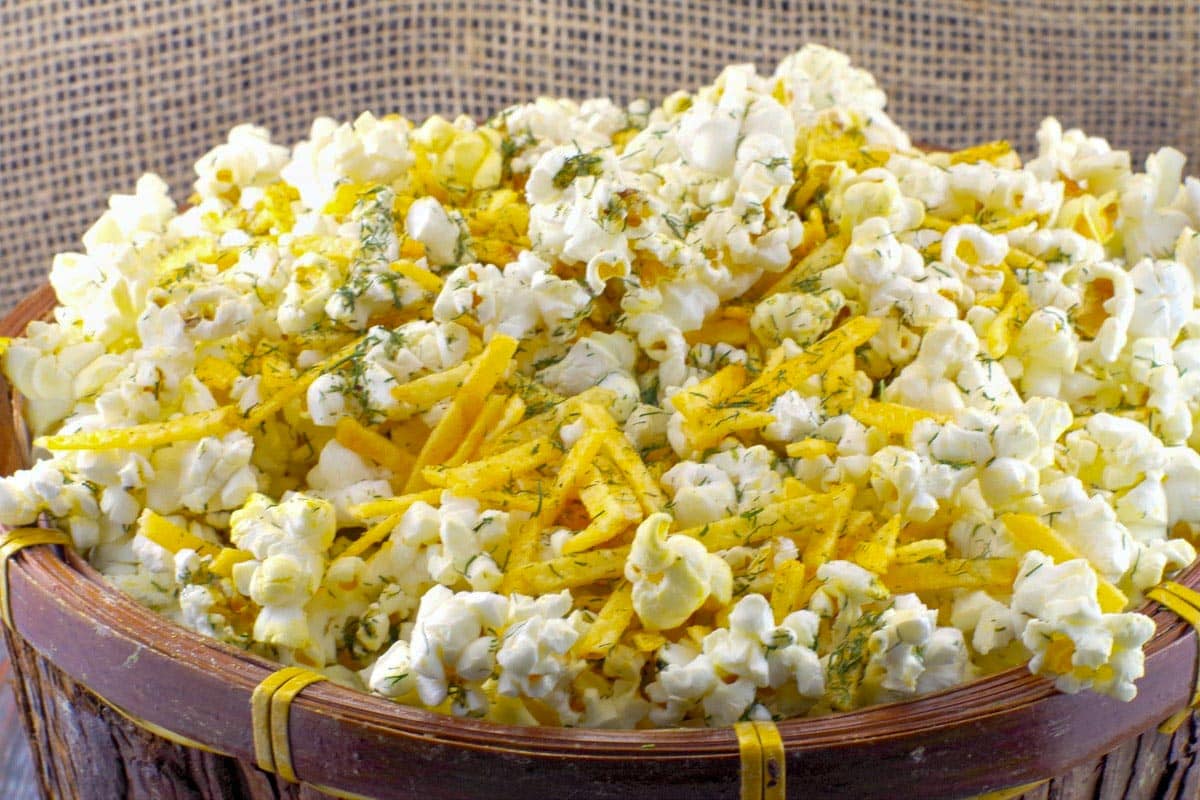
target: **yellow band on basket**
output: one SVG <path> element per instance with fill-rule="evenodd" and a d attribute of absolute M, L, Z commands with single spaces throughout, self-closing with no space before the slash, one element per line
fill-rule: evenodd
<path fill-rule="evenodd" d="M 101 701 L 119 715 L 134 725 L 158 737 L 180 746 L 194 749 L 209 753 L 226 757 L 234 757 L 229 753 L 209 746 L 169 730 L 132 714 L 101 696 L 93 690 L 89 689 Z"/>
<path fill-rule="evenodd" d="M 1159 586 L 1147 592 L 1147 596 L 1175 613 L 1191 625 L 1197 634 L 1197 649 L 1193 695 L 1191 702 L 1188 706 L 1175 713 L 1161 724 L 1158 729 L 1160 733 L 1169 735 L 1174 733 L 1184 721 L 1188 719 L 1196 708 L 1200 707 L 1200 593 L 1173 581 L 1165 581 Z"/>
<path fill-rule="evenodd" d="M 1160 587 L 1188 602 L 1193 607 L 1200 609 L 1200 593 L 1188 587 L 1173 581 L 1165 581 Z"/>
<path fill-rule="evenodd" d="M 762 746 L 755 724 L 749 722 L 739 722 L 734 727 L 738 742 L 740 756 L 741 800 L 763 800 L 763 769 Z"/>
<path fill-rule="evenodd" d="M 291 759 L 291 750 L 288 729 L 291 702 L 303 689 L 312 684 L 327 680 L 325 676 L 312 672 L 296 676 L 280 687 L 271 698 L 270 724 L 272 748 L 277 775 L 287 781 L 294 783 L 298 782 Z"/>
<path fill-rule="evenodd" d="M 753 723 L 758 733 L 761 745 L 763 764 L 762 770 L 763 792 L 763 800 L 784 800 L 786 784 L 786 765 L 785 752 L 782 738 L 775 724 L 769 721 L 761 721 Z"/>
<path fill-rule="evenodd" d="M 978 795 L 969 800 L 1012 800 L 1033 790 L 1049 782 L 1049 778 L 1017 786 L 986 793 L 982 795 Z"/>
<path fill-rule="evenodd" d="M 8 573 L 9 558 L 27 547 L 41 545 L 68 545 L 72 542 L 67 535 L 58 530 L 46 528 L 20 528 L 7 531 L 0 535 L 0 614 L 5 625 L 15 631 L 11 613 Z"/>
<path fill-rule="evenodd" d="M 740 758 L 741 800 L 781 800 L 785 797 L 786 779 L 785 751 L 781 735 L 773 722 L 768 721 L 739 722 L 733 727 L 738 740 Z"/>
<path fill-rule="evenodd" d="M 256 687 L 252 696 L 252 731 L 257 765 L 262 769 L 273 772 L 288 782 L 298 782 L 292 764 L 288 725 L 290 714 L 290 704 L 303 689 L 314 683 L 327 680 L 325 676 L 301 667 L 285 667 L 271 674 Z"/>

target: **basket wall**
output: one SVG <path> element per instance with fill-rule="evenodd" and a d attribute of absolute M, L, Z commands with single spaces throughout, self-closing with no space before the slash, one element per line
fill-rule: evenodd
<path fill-rule="evenodd" d="M 347 118 L 364 109 L 421 118 L 436 112 L 486 116 L 507 105 L 540 94 L 653 98 L 708 82 L 725 63 L 751 61 L 766 69 L 807 40 L 842 48 L 875 74 L 891 97 L 891 111 L 916 139 L 950 147 L 1006 136 L 1028 153 L 1038 120 L 1050 113 L 1134 151 L 1135 157 L 1164 144 L 1200 156 L 1200 4 L 1167 2 L 911 0 L 822 0 L 758 2 L 655 0 L 641 3 L 587 0 L 405 0 L 393 3 L 172 0 L 8 0 L 0 7 L 0 314 L 42 281 L 54 252 L 78 247 L 79 237 L 114 192 L 129 191 L 143 170 L 163 174 L 181 200 L 187 195 L 192 163 L 238 122 L 251 121 L 271 127 L 277 140 L 290 143 L 302 137 L 317 114 Z"/>

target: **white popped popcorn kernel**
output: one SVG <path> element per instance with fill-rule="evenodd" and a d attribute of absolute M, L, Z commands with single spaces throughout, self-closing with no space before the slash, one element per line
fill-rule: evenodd
<path fill-rule="evenodd" d="M 195 190 L 202 198 L 227 197 L 232 190 L 240 190 L 250 187 L 261 187 L 278 179 L 280 171 L 288 161 L 290 154 L 288 148 L 271 143 L 269 131 L 264 128 L 243 123 L 231 129 L 226 143 L 218 146 L 210 151 L 194 165 L 198 178 L 194 185 Z"/>
<path fill-rule="evenodd" d="M 440 508 L 435 509 L 423 503 L 413 504 L 400 523 L 401 535 L 407 543 L 432 545 L 429 550 L 427 563 L 430 576 L 443 585 L 459 589 L 464 583 L 475 591 L 492 591 L 499 587 L 503 574 L 497 563 L 501 549 L 507 546 L 509 531 L 509 513 L 481 509 L 478 501 L 455 497 L 448 491 L 441 498 Z"/>
<path fill-rule="evenodd" d="M 633 375 L 636 358 L 636 347 L 629 337 L 619 333 L 611 334 L 595 333 L 577 340 L 562 359 L 540 370 L 537 375 L 547 386 L 565 395 L 576 395 L 594 386 L 612 391 L 615 396 L 611 411 L 618 423 L 626 420 L 640 400 L 640 389 Z"/>
<path fill-rule="evenodd" d="M 569 651 L 580 635 L 583 624 L 578 614 L 571 612 L 572 600 L 570 592 L 564 592 L 533 598 L 517 595 L 512 596 L 505 628 L 495 657 L 498 669 L 497 692 L 504 696 L 536 698 L 558 711 L 560 724 L 572 724 L 580 715 L 570 707 L 570 681 L 582 668 L 581 664 L 573 664 Z"/>
<path fill-rule="evenodd" d="M 732 573 L 728 564 L 717 555 L 709 554 L 702 543 L 690 537 L 679 535 L 666 535 L 672 520 L 667 514 L 652 514 L 639 525 L 625 568 L 625 576 L 633 585 L 633 607 L 644 626 L 649 630 L 673 628 L 683 623 L 711 597 L 720 605 L 728 604 L 732 592 Z"/>
<path fill-rule="evenodd" d="M 730 612 L 728 627 L 715 629 L 704 638 L 701 652 L 694 654 L 681 645 L 669 645 L 659 656 L 666 663 L 658 674 L 658 680 L 647 687 L 647 694 L 657 706 L 651 712 L 652 719 L 679 721 L 690 708 L 702 709 L 705 725 L 726 726 L 745 718 L 769 719 L 772 713 L 759 698 L 759 690 L 782 690 L 786 693 L 794 692 L 801 698 L 817 698 L 825 691 L 824 670 L 813 648 L 819 623 L 816 615 L 806 611 L 793 612 L 779 626 L 774 623 L 769 604 L 761 594 L 747 594 Z"/>
<path fill-rule="evenodd" d="M 302 649 L 311 643 L 312 637 L 304 608 L 320 585 L 326 565 L 326 552 L 333 539 L 335 527 L 334 509 L 327 501 L 298 494 L 288 496 L 278 503 L 261 494 L 254 494 L 230 517 L 230 537 L 234 545 L 252 555 L 252 559 L 235 564 L 232 577 L 240 593 L 250 597 L 261 607 L 254 625 L 254 638 L 262 643 Z"/>
<path fill-rule="evenodd" d="M 455 592 L 441 585 L 434 585 L 422 598 L 410 639 L 409 656 L 417 693 L 424 704 L 431 707 L 441 705 L 455 688 L 452 708 L 455 714 L 482 716 L 489 702 L 480 685 L 493 672 L 499 633 L 507 616 L 507 601 L 500 595 L 481 592 Z"/>
<path fill-rule="evenodd" d="M 892 605 L 880 615 L 877 628 L 868 639 L 867 649 L 870 654 L 863 680 L 865 692 L 878 698 L 903 697 L 960 684 L 970 672 L 969 662 L 961 631 L 954 628 L 937 627 L 937 609 L 927 609 L 916 595 L 904 594 L 893 598 Z"/>
<path fill-rule="evenodd" d="M 435 198 L 425 197 L 413 202 L 408 211 L 405 221 L 405 229 L 409 236 L 425 245 L 426 256 L 430 264 L 438 266 L 460 263 L 470 254 L 463 249 L 464 237 L 467 233 L 461 218 L 452 218 Z"/>
<path fill-rule="evenodd" d="M 1144 655 L 1141 648 L 1154 632 L 1154 623 L 1149 617 L 1134 613 L 1103 614 L 1096 599 L 1097 583 L 1095 574 L 1085 560 L 1077 559 L 1057 565 L 1039 551 L 1031 551 L 1023 558 L 1014 588 L 1012 610 L 1023 616 L 1022 642 L 1033 654 L 1029 667 L 1032 672 L 1054 678 L 1056 687 L 1069 693 L 1088 688 L 1128 701 L 1136 694 L 1135 680 L 1144 674 Z"/>
<path fill-rule="evenodd" d="M 309 209 L 321 211 L 332 197 L 337 183 L 344 180 L 390 184 L 402 178 L 413 159 L 408 146 L 408 130 L 405 121 L 398 118 L 377 118 L 369 112 L 364 112 L 352 123 L 340 124 L 330 118 L 319 118 L 313 123 L 309 139 L 295 146 L 291 160 L 279 170 L 281 177 L 299 190 L 302 203 Z"/>
<path fill-rule="evenodd" d="M 388 479 L 391 475 L 388 470 L 375 466 L 336 440 L 332 438 L 321 450 L 316 466 L 308 472 L 306 479 L 312 496 L 322 498 L 331 502 L 341 525 L 350 524 L 355 518 L 351 512 L 352 507 L 372 499 L 391 496 L 392 492 Z"/>
<path fill-rule="evenodd" d="M 952 625 L 962 631 L 972 635 L 971 642 L 973 648 L 978 652 L 985 655 L 994 650 L 1005 647 L 1015 638 L 1020 619 L 1010 610 L 1009 606 L 994 599 L 986 591 L 974 591 L 960 596 L 955 600 L 951 617 Z"/>
<path fill-rule="evenodd" d="M 1117 227 L 1124 243 L 1124 254 L 1131 263 L 1147 257 L 1154 258 L 1162 257 L 1170 253 L 1178 236 L 1190 221 L 1186 213 L 1174 207 L 1182 191 L 1181 180 L 1185 157 L 1175 148 L 1165 147 L 1146 157 L 1146 172 L 1131 176 L 1120 189 L 1120 212 Z"/>

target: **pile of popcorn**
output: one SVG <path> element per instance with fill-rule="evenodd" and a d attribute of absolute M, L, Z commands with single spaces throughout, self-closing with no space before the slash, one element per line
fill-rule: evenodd
<path fill-rule="evenodd" d="M 147 174 L 83 236 L 84 252 L 59 254 L 50 275 L 60 306 L 4 350 L 4 370 L 22 396 L 39 461 L 0 482 L 0 523 L 30 526 L 45 514 L 116 587 L 194 631 L 399 702 L 506 723 L 625 728 L 712 725 L 842 711 L 932 692 L 1023 663 L 1069 692 L 1089 689 L 1130 700 L 1155 624 L 1133 609 L 1152 586 L 1193 561 L 1200 514 L 1200 181 L 1182 178 L 1183 156 L 1165 147 L 1133 173 L 1128 154 L 1048 118 L 1028 163 L 1000 141 L 953 152 L 922 153 L 889 118 L 876 81 L 831 49 L 807 45 L 764 76 L 748 65 L 727 67 L 710 86 L 651 104 L 537 99 L 486 121 L 361 116 L 351 124 L 317 119 L 307 140 L 288 150 L 247 124 L 198 161 L 194 196 L 180 211 L 162 180 Z"/>

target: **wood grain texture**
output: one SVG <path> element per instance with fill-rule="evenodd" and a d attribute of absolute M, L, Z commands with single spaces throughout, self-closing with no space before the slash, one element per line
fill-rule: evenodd
<path fill-rule="evenodd" d="M 38 794 L 29 750 L 13 694 L 11 669 L 5 648 L 0 645 L 0 798 L 7 800 L 37 800 Z"/>
<path fill-rule="evenodd" d="M 234 798 L 260 798 L 264 800 L 330 800 L 329 795 L 298 785 L 285 784 L 244 761 L 175 745 L 147 732 L 115 712 L 87 690 L 61 673 L 54 665 L 18 641 L 3 628 L 4 645 L 12 649 L 16 676 L 16 700 L 21 712 L 24 733 L 30 737 L 36 781 L 44 797 L 61 800 L 227 800 Z M 0 794 L 6 800 L 17 795 Z"/>

